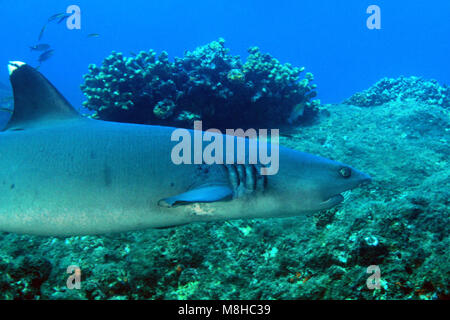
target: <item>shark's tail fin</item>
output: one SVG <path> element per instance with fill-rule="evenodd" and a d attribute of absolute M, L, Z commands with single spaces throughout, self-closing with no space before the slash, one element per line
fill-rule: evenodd
<path fill-rule="evenodd" d="M 64 120 L 74 118 L 81 117 L 77 112 L 70 104 L 48 80 L 38 71 L 25 63 L 17 61 L 11 61 L 8 65 L 9 73 L 14 95 L 14 109 L 10 120 L 4 130 L 20 130 L 32 127 L 37 127 L 46 122 L 58 120 Z"/>

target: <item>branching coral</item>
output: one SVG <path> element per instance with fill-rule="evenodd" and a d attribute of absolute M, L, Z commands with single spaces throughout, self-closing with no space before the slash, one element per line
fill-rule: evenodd
<path fill-rule="evenodd" d="M 114 121 L 191 127 L 194 120 L 202 119 L 204 128 L 257 128 L 281 125 L 299 120 L 309 120 L 314 117 L 319 100 L 312 100 L 316 95 L 312 74 L 308 73 L 300 80 L 300 75 L 304 68 L 293 67 L 289 64 L 282 64 L 268 54 L 264 54 L 256 47 L 250 48 L 248 60 L 243 65 L 239 56 L 231 56 L 223 38 L 184 54 L 184 58 L 175 58 L 173 62 L 169 61 L 167 52 L 163 52 L 157 57 L 155 51 L 141 52 L 137 56 L 125 58 L 121 53 L 114 52 L 104 60 L 101 66 L 90 65 L 88 74 L 84 76 L 85 82 L 81 87 L 88 100 L 83 103 L 85 107 L 95 111 L 94 117 Z"/>

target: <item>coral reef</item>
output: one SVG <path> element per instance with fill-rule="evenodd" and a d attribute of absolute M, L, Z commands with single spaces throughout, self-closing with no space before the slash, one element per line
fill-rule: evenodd
<path fill-rule="evenodd" d="M 104 60 L 101 66 L 90 65 L 88 74 L 84 76 L 85 82 L 81 87 L 88 100 L 84 102 L 84 107 L 95 111 L 93 117 L 105 120 L 136 123 L 168 125 L 191 128 L 194 120 L 202 119 L 204 128 L 255 128 L 276 126 L 299 121 L 308 121 L 314 118 L 320 100 L 312 100 L 316 95 L 312 74 L 308 72 L 302 80 L 300 76 L 304 69 L 281 63 L 270 55 L 261 53 L 257 47 L 250 48 L 246 62 L 242 63 L 240 57 L 231 55 L 222 38 L 184 54 L 183 58 L 175 58 L 173 62 L 169 61 L 167 52 L 163 52 L 157 57 L 155 51 L 141 52 L 134 57 L 125 57 L 120 53 L 114 52 Z"/>
<path fill-rule="evenodd" d="M 403 101 L 410 99 L 420 102 L 424 102 L 430 104 L 436 104 L 445 107 L 450 107 L 450 88 L 446 85 L 440 86 L 436 80 L 426 80 L 422 78 L 413 76 L 411 77 L 400 77 L 396 79 L 388 78 L 383 78 L 370 88 L 364 91 L 355 94 L 342 103 L 364 107 L 381 105 L 388 102 L 395 101 Z"/>
<path fill-rule="evenodd" d="M 10 117 L 12 113 L 13 107 L 13 100 L 12 91 L 10 87 L 11 86 L 6 85 L 1 82 L 0 83 L 0 130 L 2 130 L 9 120 Z"/>
<path fill-rule="evenodd" d="M 292 129 L 280 138 L 280 143 L 289 147 L 340 160 L 362 169 L 374 178 L 371 187 L 357 189 L 346 195 L 342 204 L 326 212 L 284 219 L 260 219 L 194 224 L 162 230 L 150 230 L 111 235 L 62 238 L 32 236 L 0 233 L 0 299 L 371 299 L 448 299 L 450 295 L 450 225 L 450 180 L 448 130 L 450 125 L 449 108 L 412 100 L 391 102 L 379 108 L 362 108 L 350 105 L 326 105 L 319 119 L 321 124 Z M 67 268 L 70 264 L 81 267 L 81 290 L 66 288 Z M 368 277 L 367 269 L 371 264 L 380 267 L 380 289 L 369 289 L 366 284 Z"/>

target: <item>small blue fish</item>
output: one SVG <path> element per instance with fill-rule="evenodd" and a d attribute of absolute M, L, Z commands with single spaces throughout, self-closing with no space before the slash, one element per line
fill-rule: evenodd
<path fill-rule="evenodd" d="M 44 52 L 39 56 L 38 60 L 40 64 L 44 61 L 45 61 L 52 57 L 52 56 L 54 52 L 54 51 L 55 50 L 51 49 L 49 50 L 48 50 Z"/>
<path fill-rule="evenodd" d="M 8 108 L 0 107 L 0 112 L 4 112 L 13 113 L 13 109 Z"/>
<path fill-rule="evenodd" d="M 64 14 L 57 22 L 59 24 L 65 20 L 72 15 L 68 13 Z"/>
<path fill-rule="evenodd" d="M 38 45 L 30 46 L 30 50 L 33 51 L 45 51 L 49 49 L 50 49 L 50 45 L 48 44 L 36 44 Z"/>
<path fill-rule="evenodd" d="M 59 18 L 66 16 L 67 14 L 63 12 L 64 13 L 59 13 L 55 14 L 48 18 L 48 22 L 50 22 Z"/>
<path fill-rule="evenodd" d="M 100 36 L 100 34 L 96 33 L 90 33 L 92 34 L 88 34 L 87 37 L 90 38 L 96 38 Z"/>
<path fill-rule="evenodd" d="M 47 25 L 45 24 L 42 28 L 39 35 L 38 40 L 39 42 L 42 38 Z"/>

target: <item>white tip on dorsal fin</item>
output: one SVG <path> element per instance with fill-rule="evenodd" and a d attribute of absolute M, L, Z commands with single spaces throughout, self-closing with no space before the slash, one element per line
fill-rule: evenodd
<path fill-rule="evenodd" d="M 11 76 L 13 72 L 23 65 L 27 64 L 26 63 L 19 61 L 9 61 L 8 66 L 9 77 L 10 76 Z"/>
<path fill-rule="evenodd" d="M 23 62 L 17 61 L 9 61 L 8 66 L 9 74 L 14 96 L 14 109 L 10 120 L 4 130 L 21 130 L 33 127 L 38 127 L 50 124 L 51 122 L 79 118 L 83 118 L 47 79 L 37 70 Z"/>

